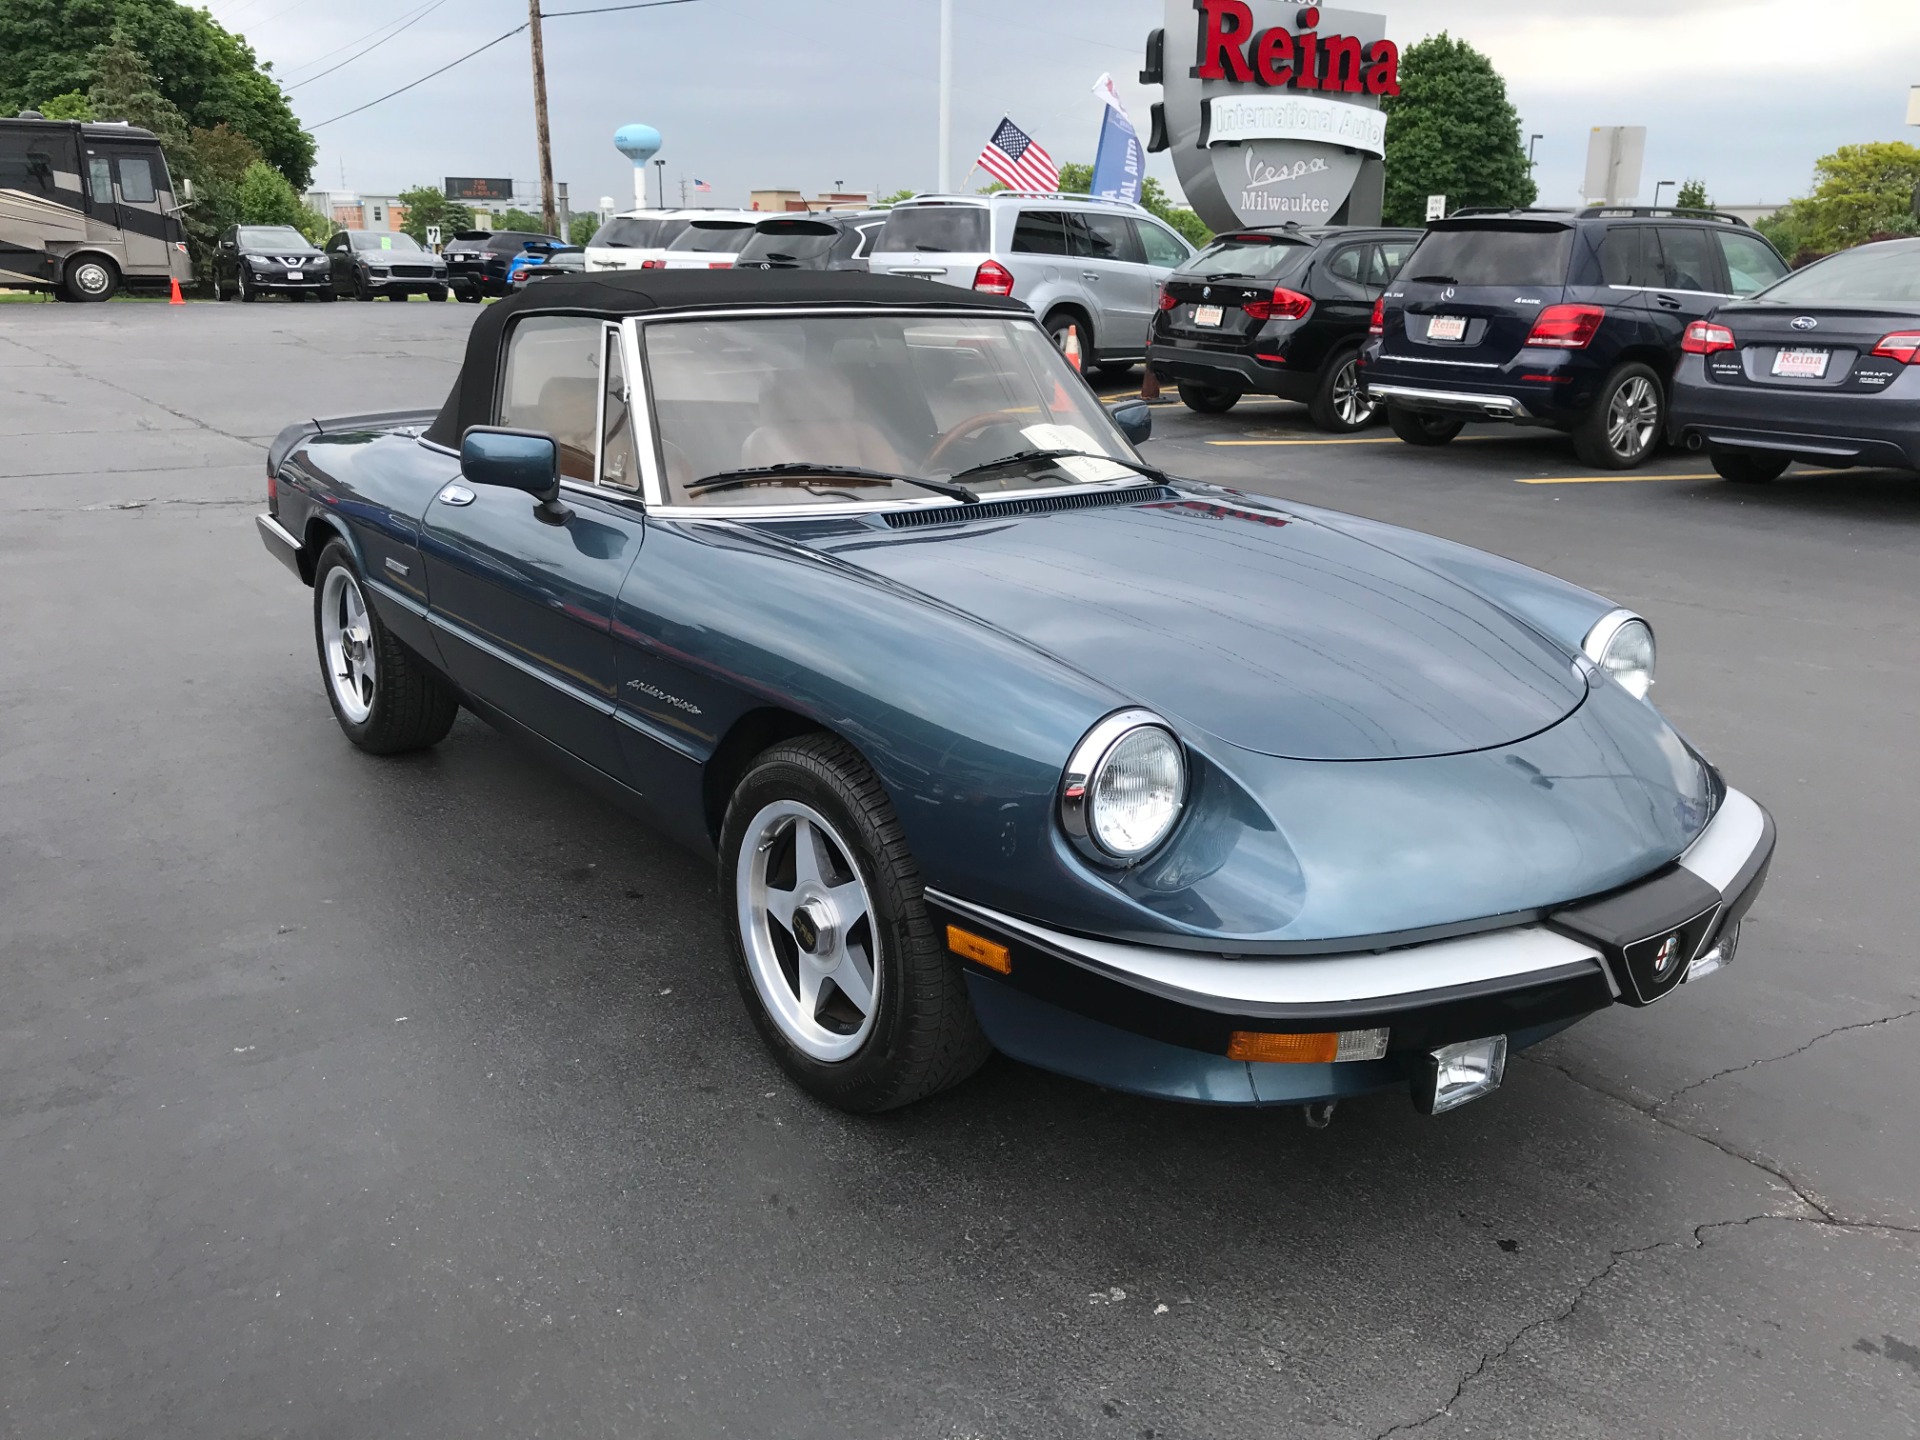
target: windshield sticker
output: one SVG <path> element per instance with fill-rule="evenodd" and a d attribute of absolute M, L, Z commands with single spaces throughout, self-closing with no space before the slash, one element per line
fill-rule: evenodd
<path fill-rule="evenodd" d="M 382 235 L 380 248 L 383 250 L 391 250 L 393 246 L 392 236 L 388 235 Z"/>

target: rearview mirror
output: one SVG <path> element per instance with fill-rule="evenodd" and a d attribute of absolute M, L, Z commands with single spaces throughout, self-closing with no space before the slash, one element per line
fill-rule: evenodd
<path fill-rule="evenodd" d="M 519 490 L 545 502 L 557 498 L 559 484 L 559 459 L 556 441 L 548 434 L 491 427 L 470 427 L 464 434 L 461 447 L 461 468 L 464 477 L 471 483 Z"/>
<path fill-rule="evenodd" d="M 1144 400 L 1131 399 L 1110 407 L 1109 414 L 1129 442 L 1137 445 L 1151 439 L 1152 429 L 1152 416 L 1150 407 Z"/>

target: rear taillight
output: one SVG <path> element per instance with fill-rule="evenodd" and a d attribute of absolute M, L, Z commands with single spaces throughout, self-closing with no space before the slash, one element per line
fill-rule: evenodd
<path fill-rule="evenodd" d="M 1311 312 L 1314 303 L 1310 297 L 1283 287 L 1275 287 L 1269 300 L 1244 301 L 1241 308 L 1248 317 L 1259 320 L 1280 319 L 1304 320 Z"/>
<path fill-rule="evenodd" d="M 724 269 L 733 268 L 733 262 L 729 261 L 709 262 L 707 269 Z"/>
<path fill-rule="evenodd" d="M 992 260 L 986 260 L 977 269 L 971 286 L 974 291 L 1001 296 L 1011 296 L 1014 286 L 1014 277 L 1005 267 Z"/>
<path fill-rule="evenodd" d="M 640 268 L 644 270 L 662 269 L 667 268 L 665 261 L 660 259 L 646 259 L 641 262 Z"/>
<path fill-rule="evenodd" d="M 1376 299 L 1369 325 L 1369 335 L 1383 336 L 1385 327 L 1384 322 L 1384 297 Z"/>
<path fill-rule="evenodd" d="M 1701 320 L 1690 323 L 1684 333 L 1681 345 L 1682 353 L 1706 355 L 1737 348 L 1735 338 L 1730 330 L 1721 325 L 1707 321 Z"/>
<path fill-rule="evenodd" d="M 1876 357 L 1892 359 L 1904 365 L 1920 364 L 1920 330 L 1887 334 L 1871 352 Z"/>
<path fill-rule="evenodd" d="M 1158 301 L 1158 308 L 1162 311 L 1169 311 L 1177 307 L 1181 302 L 1169 293 L 1163 285 L 1160 291 Z"/>
<path fill-rule="evenodd" d="M 1605 317 L 1605 308 L 1590 305 L 1562 304 L 1547 307 L 1539 315 L 1526 343 L 1529 348 L 1555 348 L 1584 349 L 1593 339 Z"/>

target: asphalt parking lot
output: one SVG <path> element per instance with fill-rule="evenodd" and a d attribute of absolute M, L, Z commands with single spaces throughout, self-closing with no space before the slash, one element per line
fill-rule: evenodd
<path fill-rule="evenodd" d="M 466 717 L 431 755 L 377 762 L 339 737 L 312 659 L 310 600 L 258 542 L 265 440 L 294 418 L 441 401 L 475 309 L 409 305 L 0 305 L 0 1330 L 0 1433 L 11 1438 L 556 1435 L 640 1437 L 1903 1436 L 1920 1429 L 1920 890 L 1913 878 L 1920 793 L 1920 481 L 1865 471 L 1731 487 L 1679 454 L 1625 479 L 1580 472 L 1560 439 L 1476 428 L 1447 450 L 1415 453 L 1382 431 L 1328 443 L 1289 404 L 1253 401 L 1222 418 L 1159 407 L 1150 455 L 1175 470 L 1434 531 L 1558 572 L 1644 611 L 1660 633 L 1662 707 L 1780 822 L 1780 854 L 1733 968 L 1647 1011 L 1614 1010 L 1516 1060 L 1499 1095 L 1433 1121 L 1392 1095 L 1346 1104 L 1323 1133 L 1291 1111 L 1208 1111 L 1130 1099 L 997 1060 L 965 1087 L 901 1114 L 856 1120 L 809 1102 L 764 1057 L 726 969 L 711 873 Z"/>

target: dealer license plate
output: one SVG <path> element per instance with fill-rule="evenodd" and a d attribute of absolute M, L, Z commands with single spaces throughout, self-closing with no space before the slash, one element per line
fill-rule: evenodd
<path fill-rule="evenodd" d="M 303 278 L 303 271 L 298 268 L 288 268 L 286 274 L 289 279 L 298 279 Z"/>
<path fill-rule="evenodd" d="M 1823 349 L 1782 349 L 1777 353 L 1772 369 L 1772 375 L 1780 377 L 1803 378 L 1825 378 L 1831 359 L 1831 352 Z"/>
<path fill-rule="evenodd" d="M 1223 324 L 1224 307 L 1215 305 L 1201 305 L 1194 308 L 1194 322 L 1196 326 L 1216 328 Z"/>
<path fill-rule="evenodd" d="M 1467 322 L 1466 316 L 1432 316 L 1428 320 L 1427 339 L 1431 341 L 1459 342 L 1465 338 Z"/>

